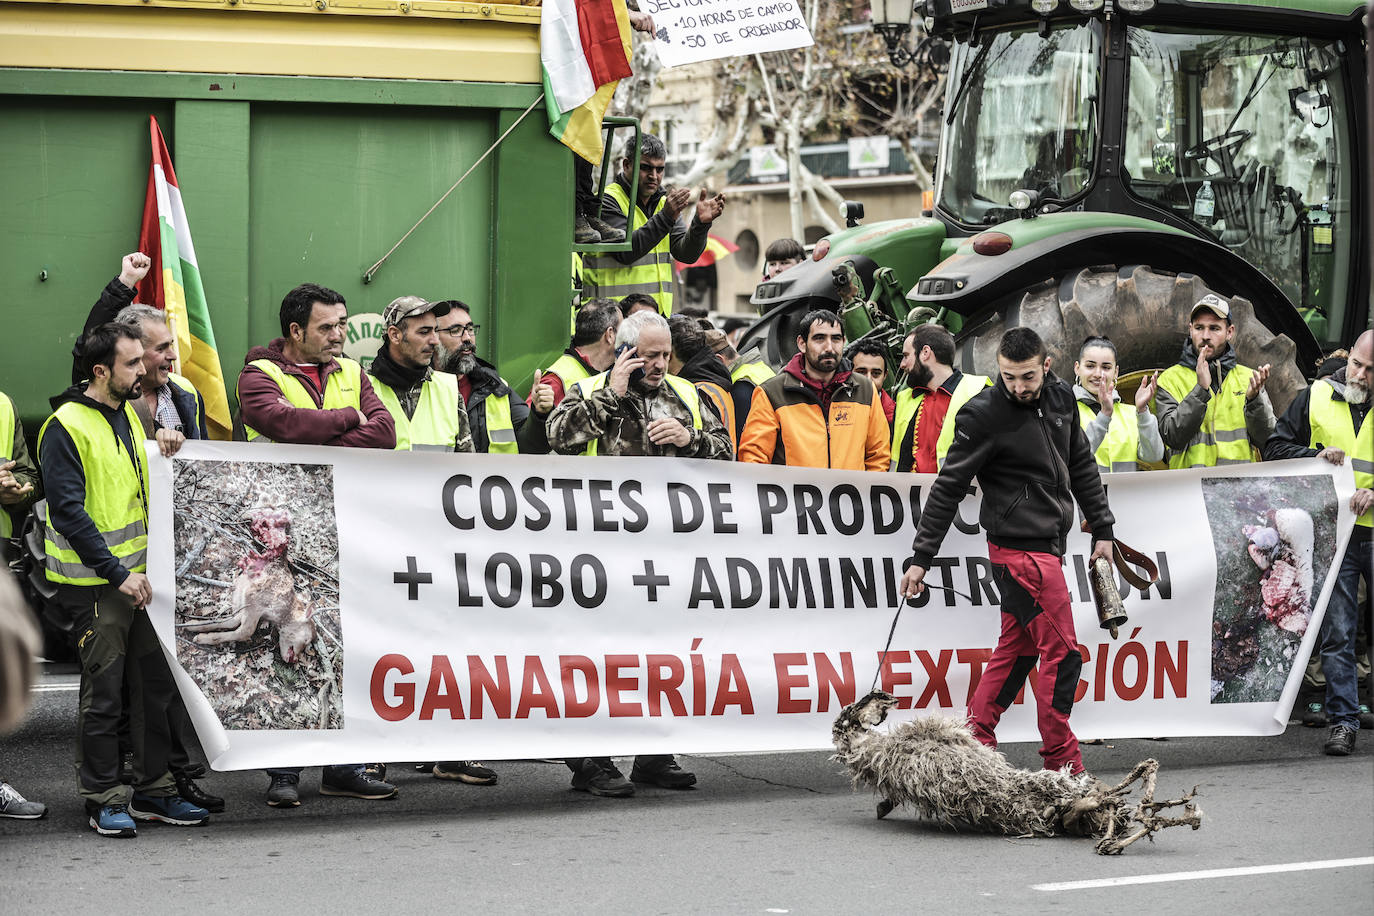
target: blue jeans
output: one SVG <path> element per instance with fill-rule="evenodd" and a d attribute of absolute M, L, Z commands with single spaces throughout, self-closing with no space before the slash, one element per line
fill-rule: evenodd
<path fill-rule="evenodd" d="M 1357 528 L 1342 559 L 1321 629 L 1321 657 L 1327 683 L 1326 709 L 1331 725 L 1343 725 L 1359 730 L 1358 678 L 1356 671 L 1355 643 L 1360 609 L 1357 603 L 1359 579 L 1362 575 L 1368 588 L 1371 582 L 1374 563 L 1374 542 Z"/>

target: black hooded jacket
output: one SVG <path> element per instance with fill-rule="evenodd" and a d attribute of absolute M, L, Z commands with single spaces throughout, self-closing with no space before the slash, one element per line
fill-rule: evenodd
<path fill-rule="evenodd" d="M 1068 533 L 1075 522 L 1074 503 L 1076 499 L 1090 525 L 1094 541 L 1113 539 L 1114 521 L 1091 449 L 1078 420 L 1077 408 L 1072 388 L 1048 371 L 1038 401 L 1024 404 L 1013 399 L 1000 377 L 961 408 L 954 419 L 956 430 L 946 461 L 927 499 L 913 545 L 914 563 L 929 569 L 972 479 L 977 478 L 982 497 L 979 521 L 990 542 L 1001 547 L 1063 556 Z"/>

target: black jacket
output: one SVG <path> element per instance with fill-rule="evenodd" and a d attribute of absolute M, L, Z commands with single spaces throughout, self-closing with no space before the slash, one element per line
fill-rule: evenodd
<path fill-rule="evenodd" d="M 966 403 L 954 419 L 956 430 L 946 461 L 926 501 L 913 546 L 914 563 L 929 569 L 972 479 L 976 477 L 983 493 L 979 521 L 990 542 L 1001 547 L 1063 555 L 1068 534 L 1075 522 L 1074 503 L 1075 498 L 1089 522 L 1095 540 L 1113 540 L 1113 518 L 1088 440 L 1080 425 L 1073 392 L 1069 385 L 1048 372 L 1038 401 L 1026 405 L 1012 399 L 1001 379 Z"/>
<path fill-rule="evenodd" d="M 738 383 L 732 382 L 730 372 L 710 348 L 705 347 L 684 363 L 676 374 L 693 383 L 710 382 L 719 386 L 729 394 L 734 408 L 734 434 L 736 441 L 741 434 L 751 406 L 754 384 L 743 379 Z M 703 402 L 715 410 L 713 402 L 706 398 Z"/>
<path fill-rule="evenodd" d="M 490 397 L 507 398 L 513 427 L 516 432 L 516 444 L 521 453 L 532 451 L 538 452 L 539 442 L 547 443 L 542 436 L 532 436 L 525 433 L 526 421 L 530 413 L 530 408 L 501 377 L 494 366 L 480 358 L 475 357 L 476 367 L 465 376 L 472 388 L 466 402 L 466 407 L 475 450 L 482 453 L 489 452 L 490 440 L 487 429 L 485 400 Z"/>

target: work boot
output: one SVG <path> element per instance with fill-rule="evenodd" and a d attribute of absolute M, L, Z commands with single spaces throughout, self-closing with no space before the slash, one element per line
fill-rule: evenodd
<path fill-rule="evenodd" d="M 88 825 L 100 835 L 116 838 L 131 838 L 137 835 L 136 824 L 129 814 L 127 806 L 123 804 L 112 804 L 98 807 L 88 806 Z"/>
<path fill-rule="evenodd" d="M 273 807 L 296 807 L 300 804 L 298 791 L 299 775 L 294 773 L 272 773 L 270 777 L 270 784 L 266 796 L 266 803 Z"/>
<path fill-rule="evenodd" d="M 592 227 L 585 216 L 578 214 L 575 221 L 574 239 L 576 244 L 596 244 L 602 242 L 602 235 Z"/>
<path fill-rule="evenodd" d="M 605 769 L 593 759 L 585 758 L 577 772 L 572 776 L 571 785 L 573 789 L 602 797 L 629 797 L 635 794 L 634 786 L 617 770 L 609 771 Z"/>
<path fill-rule="evenodd" d="M 1326 755 L 1335 756 L 1347 756 L 1353 753 L 1356 736 L 1356 729 L 1343 725 L 1336 725 L 1331 730 L 1323 749 Z"/>
<path fill-rule="evenodd" d="M 652 755 L 636 759 L 630 775 L 631 782 L 651 784 L 662 788 L 677 789 L 685 789 L 694 786 L 697 780 L 694 774 L 683 770 L 671 755 Z"/>
<path fill-rule="evenodd" d="M 624 241 L 626 235 L 624 230 L 613 227 L 596 216 L 587 216 L 586 220 L 592 229 L 599 233 L 601 242 L 606 243 L 616 243 Z"/>
<path fill-rule="evenodd" d="M 498 774 L 494 771 L 477 761 L 453 761 L 434 763 L 431 771 L 436 778 L 459 781 L 472 785 L 495 785 L 498 780 Z"/>
<path fill-rule="evenodd" d="M 183 799 L 212 813 L 222 813 L 225 809 L 225 800 L 221 797 L 208 793 L 199 786 L 186 770 L 179 773 L 174 773 L 174 778 L 178 793 Z"/>
<path fill-rule="evenodd" d="M 40 819 L 48 812 L 45 804 L 27 800 L 7 782 L 0 781 L 0 817 L 6 817 L 20 819 Z"/>
<path fill-rule="evenodd" d="M 135 791 L 127 811 L 135 820 L 156 822 L 179 826 L 200 826 L 208 821 L 209 813 L 206 809 L 192 804 L 177 796 L 149 796 Z"/>
<path fill-rule="evenodd" d="M 381 800 L 395 798 L 399 793 L 398 787 L 379 779 L 364 769 L 351 773 L 332 776 L 327 769 L 322 777 L 319 792 L 323 795 L 350 797 L 371 800 Z"/>

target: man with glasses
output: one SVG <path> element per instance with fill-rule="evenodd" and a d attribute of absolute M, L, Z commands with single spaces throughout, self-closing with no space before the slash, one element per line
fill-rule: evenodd
<path fill-rule="evenodd" d="M 515 392 L 493 365 L 476 356 L 477 339 L 481 326 L 475 323 L 469 306 L 458 300 L 444 300 L 435 307 L 448 307 L 447 315 L 438 321 L 438 344 L 433 359 L 434 369 L 457 376 L 460 396 L 466 409 L 475 451 L 511 454 L 534 451 L 522 438 L 530 408 Z"/>
<path fill-rule="evenodd" d="M 583 299 L 600 297 L 619 299 L 634 293 L 644 293 L 655 298 L 664 317 L 671 316 L 673 304 L 673 260 L 689 265 L 699 259 L 705 251 L 710 223 L 722 213 L 726 202 L 722 194 L 709 198 L 704 187 L 698 194 L 690 227 L 679 217 L 692 201 L 693 191 L 689 188 L 663 189 L 663 179 L 666 167 L 666 150 L 661 140 L 647 133 L 641 135 L 637 199 L 633 208 L 629 199 L 634 163 L 633 140 L 626 147 L 619 173 L 603 194 L 602 217 L 612 228 L 630 230 L 630 251 L 588 255 L 584 260 Z"/>

